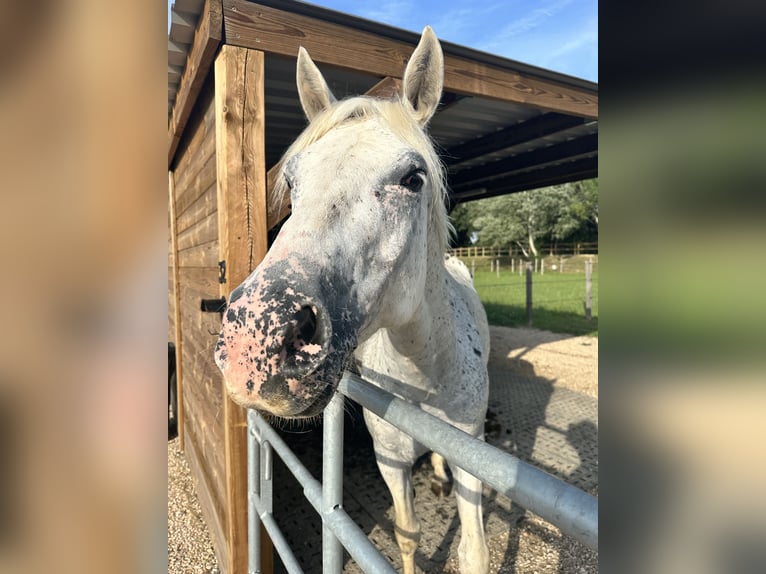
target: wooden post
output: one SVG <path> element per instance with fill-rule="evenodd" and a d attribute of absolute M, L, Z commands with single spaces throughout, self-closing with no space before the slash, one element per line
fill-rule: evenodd
<path fill-rule="evenodd" d="M 523 271 L 523 264 L 522 266 L 523 260 L 521 259 L 519 259 L 519 263 L 518 267 L 520 276 L 522 275 Z"/>
<path fill-rule="evenodd" d="M 540 274 L 543 275 L 544 275 L 545 266 L 543 257 L 540 260 Z"/>
<path fill-rule="evenodd" d="M 498 278 L 500 277 L 500 261 L 498 258 L 495 262 L 496 273 Z"/>
<path fill-rule="evenodd" d="M 471 266 L 471 273 L 473 278 L 475 278 L 475 259 L 472 259 Z"/>
<path fill-rule="evenodd" d="M 526 273 L 526 310 L 527 320 L 528 326 L 532 326 L 532 270 L 533 272 L 532 262 L 527 262 Z"/>
<path fill-rule="evenodd" d="M 562 256 L 560 256 L 559 259 L 559 269 L 560 273 L 563 273 L 564 269 L 564 260 Z"/>
<path fill-rule="evenodd" d="M 175 337 L 176 375 L 177 420 L 176 421 L 179 439 L 179 448 L 183 451 L 185 447 L 185 436 L 184 423 L 185 419 L 183 397 L 183 372 L 182 359 L 183 335 L 181 325 L 181 305 L 179 273 L 177 219 L 175 191 L 175 177 L 173 172 L 169 170 L 169 208 L 171 243 L 171 247 L 173 255 L 173 282 Z"/>
<path fill-rule="evenodd" d="M 514 265 L 515 261 L 512 257 L 511 259 L 511 273 L 514 273 L 515 271 L 515 267 Z"/>
<path fill-rule="evenodd" d="M 592 260 L 588 259 L 585 263 L 585 314 L 586 320 L 591 320 L 592 316 Z"/>
<path fill-rule="evenodd" d="M 215 62 L 216 151 L 219 241 L 219 260 L 226 261 L 226 282 L 220 285 L 220 294 L 225 297 L 245 279 L 267 253 L 267 225 L 265 148 L 264 129 L 265 117 L 264 94 L 264 53 L 256 50 L 224 45 Z M 231 401 L 224 390 L 223 402 L 226 498 L 226 571 L 230 574 L 248 572 L 247 519 L 247 432 L 246 411 Z M 262 540 L 262 558 L 261 570 L 264 574 L 273 572 L 273 556 L 270 539 Z"/>

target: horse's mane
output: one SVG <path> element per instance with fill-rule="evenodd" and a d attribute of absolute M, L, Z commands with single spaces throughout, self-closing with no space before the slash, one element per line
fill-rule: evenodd
<path fill-rule="evenodd" d="M 453 229 L 448 217 L 446 206 L 447 191 L 445 170 L 428 136 L 398 99 L 382 99 L 365 96 L 358 96 L 339 101 L 330 106 L 315 117 L 287 150 L 280 161 L 280 167 L 274 189 L 274 198 L 278 205 L 289 197 L 289 189 L 284 178 L 283 169 L 289 159 L 323 137 L 334 128 L 342 124 L 374 118 L 381 118 L 389 129 L 425 158 L 429 176 L 432 182 L 432 194 L 429 209 L 429 233 L 441 253 L 448 249 L 449 236 Z"/>

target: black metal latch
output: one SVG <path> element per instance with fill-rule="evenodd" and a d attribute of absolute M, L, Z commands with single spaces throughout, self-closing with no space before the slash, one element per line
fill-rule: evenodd
<path fill-rule="evenodd" d="M 219 277 L 218 279 L 220 284 L 222 284 L 226 283 L 226 262 L 227 261 L 223 260 L 218 262 L 219 273 Z"/>
<path fill-rule="evenodd" d="M 227 301 L 225 297 L 221 297 L 216 299 L 202 299 L 200 308 L 202 312 L 217 313 L 223 314 L 227 306 Z"/>

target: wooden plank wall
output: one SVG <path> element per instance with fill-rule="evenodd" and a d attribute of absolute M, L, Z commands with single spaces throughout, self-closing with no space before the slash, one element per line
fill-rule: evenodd
<path fill-rule="evenodd" d="M 173 227 L 171 223 L 172 213 L 172 208 L 170 204 L 173 200 L 173 192 L 172 188 L 169 192 L 168 225 L 168 342 L 175 342 L 175 308 L 174 285 L 174 259 L 175 261 L 174 244 L 172 239 Z"/>
<path fill-rule="evenodd" d="M 200 300 L 219 297 L 218 269 L 219 251 L 216 172 L 216 148 L 213 71 L 208 75 L 187 124 L 172 166 L 175 198 L 175 226 L 177 231 L 179 307 L 174 319 L 179 321 L 182 352 L 183 391 L 179 408 L 183 410 L 184 449 L 192 471 L 203 512 L 221 563 L 226 561 L 226 490 L 222 381 L 220 372 L 213 360 L 213 352 L 221 323 L 220 314 L 200 312 Z"/>

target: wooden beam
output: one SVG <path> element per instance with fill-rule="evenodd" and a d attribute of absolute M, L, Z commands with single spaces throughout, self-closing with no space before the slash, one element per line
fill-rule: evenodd
<path fill-rule="evenodd" d="M 171 166 L 179 143 L 192 109 L 212 63 L 217 49 L 223 37 L 222 7 L 221 0 L 206 0 L 203 10 L 198 22 L 193 42 L 186 61 L 186 65 L 181 78 L 168 130 L 168 166 Z"/>
<path fill-rule="evenodd" d="M 183 341 L 183 333 L 181 325 L 181 311 L 180 292 L 178 246 L 177 214 L 175 196 L 175 174 L 169 170 L 169 201 L 171 245 L 173 256 L 173 283 L 175 336 L 176 370 L 177 425 L 179 440 L 179 448 L 183 451 L 185 447 L 185 431 L 184 426 L 185 416 L 183 404 L 183 363 L 182 359 Z"/>
<path fill-rule="evenodd" d="M 216 155 L 220 249 L 221 257 L 227 261 L 227 282 L 221 286 L 221 295 L 226 295 L 246 278 L 267 252 L 265 221 L 266 217 L 266 196 L 264 126 L 264 56 L 262 52 L 224 45 L 215 63 Z"/>
<path fill-rule="evenodd" d="M 526 170 L 532 167 L 559 161 L 597 151 L 598 145 L 598 134 L 592 134 L 546 147 L 537 149 L 483 165 L 465 169 L 449 177 L 450 186 L 457 191 L 468 186 L 477 186 L 478 182 L 493 178 L 501 177 L 508 178 L 515 172 Z"/>
<path fill-rule="evenodd" d="M 561 114 L 552 112 L 539 115 L 520 123 L 474 139 L 448 149 L 443 155 L 444 160 L 447 165 L 454 165 L 520 144 L 537 139 L 583 124 L 586 120 L 580 117 Z"/>
<path fill-rule="evenodd" d="M 169 36 L 172 41 L 184 44 L 191 44 L 193 40 L 195 29 L 193 16 L 187 13 L 181 13 L 177 12 L 174 6 L 171 12 L 171 27 Z"/>
<path fill-rule="evenodd" d="M 271 230 L 291 212 L 291 205 L 289 196 L 284 201 L 278 202 L 273 199 L 273 192 L 276 178 L 281 166 L 281 162 L 278 162 L 267 171 L 267 204 L 268 208 L 267 221 L 268 229 Z M 382 98 L 390 98 L 398 96 L 401 92 L 401 79 L 388 76 L 381 80 L 368 90 L 364 95 Z"/>
<path fill-rule="evenodd" d="M 224 0 L 224 25 L 227 43 L 295 57 L 300 46 L 305 47 L 316 62 L 369 73 L 373 75 L 400 77 L 414 48 L 413 44 L 387 38 L 371 32 L 338 24 L 301 14 L 297 14 L 244 0 Z M 541 109 L 592 118 L 598 117 L 598 94 L 592 91 L 581 90 L 526 73 L 463 58 L 445 52 L 445 68 L 444 89 L 459 93 L 530 105 Z"/>
<path fill-rule="evenodd" d="M 245 279 L 267 253 L 265 137 L 264 52 L 224 45 L 215 61 L 215 100 L 219 259 L 226 261 L 226 282 L 220 285 L 220 294 L 225 297 Z M 247 572 L 247 432 L 246 411 L 231 401 L 224 390 L 224 424 L 226 503 L 227 573 Z M 263 556 L 270 557 L 271 553 L 267 549 Z M 262 566 L 262 573 L 271 571 Z"/>
<path fill-rule="evenodd" d="M 402 90 L 402 83 L 401 79 L 395 77 L 387 76 L 377 83 L 364 94 L 366 95 L 381 98 L 394 98 L 400 95 Z"/>
<path fill-rule="evenodd" d="M 454 204 L 534 189 L 575 181 L 593 178 L 598 176 L 598 157 L 590 157 L 543 168 L 522 174 L 496 184 L 453 192 L 451 200 Z"/>

